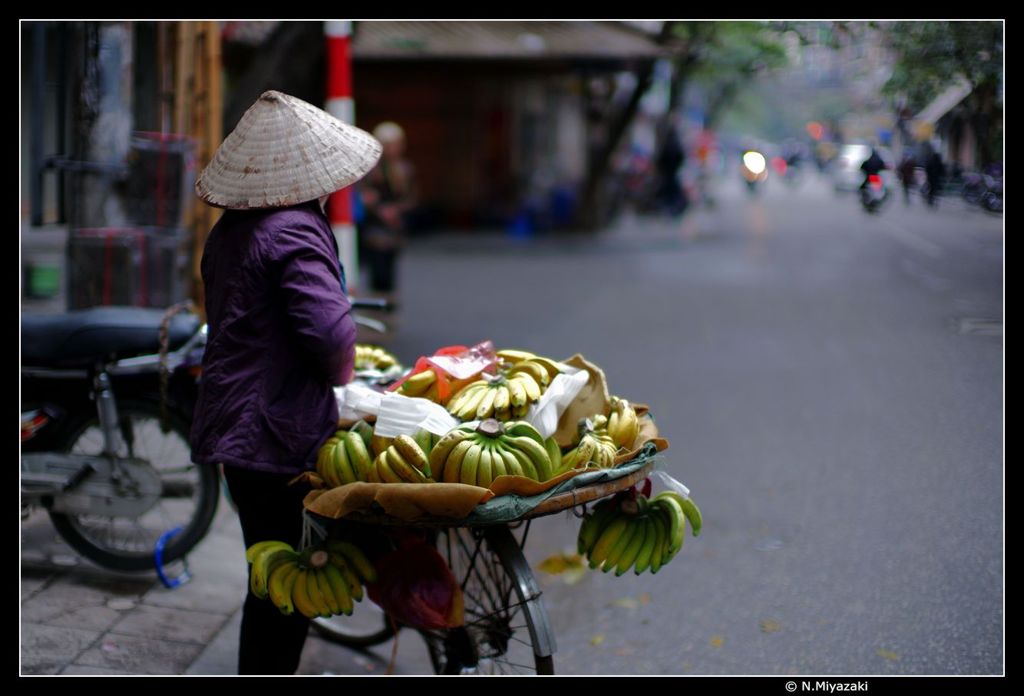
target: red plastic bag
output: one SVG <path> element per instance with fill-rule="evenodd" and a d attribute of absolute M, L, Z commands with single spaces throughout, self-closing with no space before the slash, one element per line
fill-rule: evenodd
<path fill-rule="evenodd" d="M 493 343 L 488 340 L 471 347 L 458 345 L 445 347 L 436 351 L 433 356 L 424 356 L 419 358 L 411 371 L 402 378 L 388 387 L 388 391 L 396 391 L 412 376 L 427 370 L 433 370 L 437 376 L 438 401 L 443 404 L 447 402 L 450 396 L 467 384 L 479 378 L 480 374 L 485 371 L 493 373 L 496 367 L 497 359 Z"/>
<path fill-rule="evenodd" d="M 461 588 L 445 561 L 433 546 L 417 536 L 409 534 L 401 536 L 398 549 L 375 559 L 374 564 L 378 572 L 378 582 L 367 584 L 367 595 L 396 621 L 414 628 L 426 630 L 438 630 L 462 626 L 464 622 L 464 602 Z"/>

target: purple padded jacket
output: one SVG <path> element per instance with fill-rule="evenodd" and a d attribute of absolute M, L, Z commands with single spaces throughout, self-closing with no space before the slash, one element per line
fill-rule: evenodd
<path fill-rule="evenodd" d="M 333 386 L 347 383 L 353 371 L 356 329 L 349 301 L 343 290 L 336 242 L 328 221 L 316 200 L 291 207 L 248 211 L 226 210 L 209 234 L 201 264 L 208 329 L 199 396 L 191 432 L 192 460 L 200 464 L 222 464 L 275 473 L 296 473 L 313 468 L 318 449 L 337 429 L 338 411 Z"/>

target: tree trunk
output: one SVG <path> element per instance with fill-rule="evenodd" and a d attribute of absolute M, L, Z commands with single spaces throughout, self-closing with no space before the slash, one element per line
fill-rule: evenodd
<path fill-rule="evenodd" d="M 620 112 L 611 116 L 606 139 L 597 149 L 593 156 L 583 188 L 577 220 L 581 227 L 588 230 L 594 230 L 606 222 L 606 209 L 602 195 L 613 155 L 636 114 L 640 101 L 651 85 L 654 71 L 654 61 L 650 60 L 636 71 L 637 83 L 629 100 Z M 665 22 L 656 42 L 662 45 L 671 37 L 673 22 Z"/>

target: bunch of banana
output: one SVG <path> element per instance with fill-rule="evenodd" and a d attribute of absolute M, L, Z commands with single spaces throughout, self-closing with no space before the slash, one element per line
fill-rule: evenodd
<path fill-rule="evenodd" d="M 635 410 L 627 400 L 612 396 L 611 400 L 612 408 L 611 414 L 608 418 L 607 427 L 608 433 L 617 447 L 631 449 L 639 433 L 639 421 Z"/>
<path fill-rule="evenodd" d="M 366 429 L 355 427 L 347 431 L 341 429 L 325 443 L 319 451 L 315 470 L 328 486 L 332 488 L 358 481 L 367 481 L 371 471 L 372 463 L 365 438 Z"/>
<path fill-rule="evenodd" d="M 288 544 L 278 541 L 258 542 L 247 550 L 247 558 L 252 564 L 250 586 L 255 596 L 262 598 L 268 597 L 283 614 L 290 615 L 297 609 L 307 618 L 324 617 L 341 614 L 351 615 L 356 602 L 364 597 L 363 584 L 377 580 L 376 571 L 361 550 L 351 543 L 342 541 L 328 541 L 325 547 L 308 549 L 301 554 L 294 551 Z"/>
<path fill-rule="evenodd" d="M 434 447 L 430 456 L 430 463 L 437 480 L 449 483 L 462 483 L 487 488 L 498 476 L 509 475 L 521 476 L 543 482 L 552 476 L 552 463 L 544 439 L 531 424 L 521 421 L 503 424 L 495 419 L 486 419 L 477 426 L 461 425 L 446 434 Z"/>
<path fill-rule="evenodd" d="M 392 439 L 392 444 L 375 458 L 368 481 L 379 483 L 430 483 L 435 481 L 431 476 L 431 468 L 427 455 L 416 441 L 407 435 L 399 435 Z"/>
<path fill-rule="evenodd" d="M 431 369 L 426 369 L 411 376 L 406 381 L 402 383 L 398 390 L 403 396 L 426 398 L 435 402 L 439 402 L 439 395 L 437 383 L 437 374 Z"/>
<path fill-rule="evenodd" d="M 609 421 L 604 415 L 598 415 L 591 418 L 581 420 L 579 428 L 580 438 L 578 444 L 562 458 L 562 470 L 585 468 L 591 465 L 601 468 L 612 468 L 618 448 L 608 432 L 607 428 Z"/>
<path fill-rule="evenodd" d="M 702 522 L 699 509 L 691 500 L 671 491 L 664 491 L 649 500 L 641 494 L 634 501 L 611 498 L 599 502 L 582 523 L 578 538 L 578 552 L 588 558 L 590 568 L 608 572 L 614 569 L 618 577 L 633 567 L 636 576 L 648 569 L 653 574 L 675 557 L 683 544 L 685 522 L 689 521 L 693 537 L 699 534 Z"/>
<path fill-rule="evenodd" d="M 357 344 L 355 347 L 355 371 L 373 370 L 384 372 L 399 366 L 399 362 L 395 356 L 378 346 L 363 344 Z"/>

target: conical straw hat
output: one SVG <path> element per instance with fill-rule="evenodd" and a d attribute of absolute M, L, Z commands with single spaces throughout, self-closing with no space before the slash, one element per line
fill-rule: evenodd
<path fill-rule="evenodd" d="M 344 123 L 309 103 L 278 91 L 266 91 L 245 113 L 234 130 L 228 135 L 196 182 L 195 191 L 201 199 L 213 206 L 234 209 L 274 208 L 293 205 L 331 194 L 359 180 L 374 167 L 382 152 L 381 144 L 367 132 Z"/>

